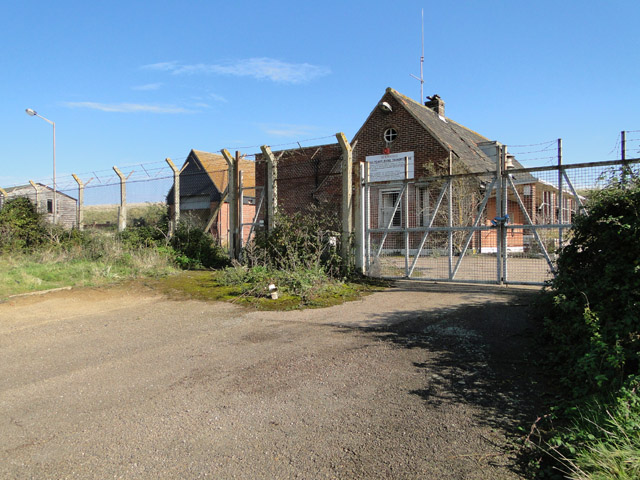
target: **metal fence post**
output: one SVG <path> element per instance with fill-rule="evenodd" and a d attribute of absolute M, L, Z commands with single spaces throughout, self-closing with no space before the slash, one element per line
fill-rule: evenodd
<path fill-rule="evenodd" d="M 562 145 L 562 139 L 558 139 L 557 143 L 558 153 L 558 224 L 563 225 L 563 174 L 562 162 L 563 158 Z M 563 228 L 561 225 L 558 230 L 558 247 L 561 248 L 563 244 Z"/>
<path fill-rule="evenodd" d="M 410 227 L 409 222 L 409 157 L 405 155 L 404 162 L 404 176 L 405 190 L 403 202 L 404 218 L 404 229 L 405 263 L 405 277 L 409 278 L 409 249 L 410 245 L 409 228 Z"/>
<path fill-rule="evenodd" d="M 509 173 L 507 167 L 507 147 L 503 145 L 502 148 L 501 160 L 502 188 L 502 213 L 500 223 L 502 243 L 502 263 L 501 274 L 502 274 L 500 283 L 502 286 L 507 279 L 508 272 L 507 265 L 509 248 L 507 234 L 508 230 L 507 226 L 508 208 L 508 181 Z"/>
<path fill-rule="evenodd" d="M 496 146 L 496 176 L 497 180 L 495 204 L 496 220 L 503 217 L 502 208 L 502 199 L 503 181 L 502 172 L 503 150 L 502 146 Z M 502 221 L 497 220 L 496 225 L 496 249 L 497 271 L 497 283 L 502 286 L 502 254 L 503 256 L 502 247 Z"/>
<path fill-rule="evenodd" d="M 447 197 L 448 197 L 448 269 L 449 273 L 448 278 L 452 280 L 453 270 L 453 200 L 453 181 L 451 177 L 453 173 L 453 152 L 449 151 L 448 172 L 449 177 Z"/>

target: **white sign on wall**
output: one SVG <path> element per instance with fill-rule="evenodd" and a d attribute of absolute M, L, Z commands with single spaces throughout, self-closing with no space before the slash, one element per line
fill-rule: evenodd
<path fill-rule="evenodd" d="M 369 165 L 369 182 L 378 182 L 396 180 L 405 180 L 405 158 L 408 157 L 408 179 L 414 178 L 414 152 L 402 152 L 393 154 L 369 156 L 365 157 Z"/>

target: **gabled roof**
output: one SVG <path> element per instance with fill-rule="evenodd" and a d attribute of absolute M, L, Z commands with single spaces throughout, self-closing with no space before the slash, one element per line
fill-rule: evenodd
<path fill-rule="evenodd" d="M 33 191 L 33 186 L 30 184 L 22 185 L 4 188 L 8 195 L 22 190 L 26 190 Z M 53 188 L 41 183 L 35 183 L 37 187 L 48 191 L 53 192 Z M 76 199 L 65 193 L 59 190 L 56 190 L 56 196 L 63 196 L 75 201 Z"/>
<path fill-rule="evenodd" d="M 472 130 L 467 128 L 448 118 L 438 115 L 434 110 L 403 95 L 391 88 L 387 88 L 386 92 L 393 96 L 398 102 L 405 106 L 406 110 L 428 131 L 441 143 L 444 148 L 453 152 L 471 173 L 495 172 L 496 167 L 495 160 L 485 153 L 478 145 L 482 144 L 493 143 L 491 140 Z M 530 183 L 538 180 L 529 173 L 521 173 L 514 180 L 518 183 Z M 513 157 L 514 168 L 518 169 L 525 168 Z"/>
<path fill-rule="evenodd" d="M 453 151 L 467 167 L 471 173 L 495 171 L 495 163 L 478 147 L 478 143 L 489 142 L 489 139 L 459 124 L 448 118 L 442 117 L 430 108 L 415 101 L 391 88 L 387 88 L 387 93 L 391 94 L 397 101 L 404 105 L 407 111 L 426 129 L 448 150 Z"/>
<path fill-rule="evenodd" d="M 223 192 L 227 187 L 228 183 L 228 164 L 222 155 L 196 150 L 190 151 L 196 159 L 200 163 L 219 192 Z M 243 174 L 243 187 L 255 187 L 255 163 L 249 160 L 241 158 L 239 162 L 240 170 Z"/>

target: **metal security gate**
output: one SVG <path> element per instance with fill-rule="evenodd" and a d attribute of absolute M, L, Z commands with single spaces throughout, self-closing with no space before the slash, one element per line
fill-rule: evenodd
<path fill-rule="evenodd" d="M 585 212 L 585 195 L 606 185 L 608 178 L 637 162 L 632 160 L 521 169 L 508 168 L 507 161 L 500 161 L 496 172 L 454 174 L 425 178 L 418 181 L 407 177 L 403 180 L 380 182 L 365 181 L 362 185 L 365 270 L 369 276 L 466 283 L 540 285 L 553 278 L 557 251 L 568 242 L 573 218 L 576 214 Z"/>

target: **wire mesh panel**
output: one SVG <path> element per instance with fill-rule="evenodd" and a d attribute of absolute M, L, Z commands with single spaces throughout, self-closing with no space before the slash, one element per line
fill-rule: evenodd
<path fill-rule="evenodd" d="M 264 226 L 264 214 L 263 209 L 265 208 L 264 187 L 259 187 L 253 186 L 251 187 L 243 187 L 240 202 L 242 208 L 240 212 L 240 228 L 242 233 L 241 237 L 243 247 L 255 237 L 256 232 L 261 230 Z"/>
<path fill-rule="evenodd" d="M 623 182 L 630 177 L 639 175 L 640 159 L 514 170 L 505 170 L 498 178 L 490 173 L 446 175 L 416 182 L 412 180 L 366 184 L 365 217 L 367 272 L 372 276 L 467 282 L 529 284 L 541 285 L 553 278 L 558 252 L 571 240 L 571 226 L 577 214 L 589 214 L 585 206 L 589 196 L 612 182 Z"/>

